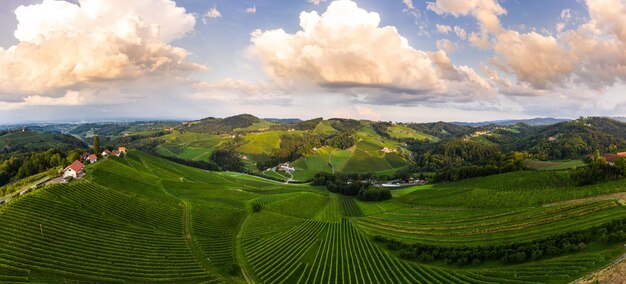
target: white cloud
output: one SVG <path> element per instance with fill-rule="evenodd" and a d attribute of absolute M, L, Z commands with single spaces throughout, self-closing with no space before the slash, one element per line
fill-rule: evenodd
<path fill-rule="evenodd" d="M 446 53 L 450 53 L 454 52 L 459 48 L 458 45 L 447 39 L 441 39 L 436 42 L 436 46 L 438 50 L 439 49 L 445 51 Z"/>
<path fill-rule="evenodd" d="M 403 2 L 407 8 L 407 9 L 411 10 L 415 9 L 414 5 L 412 1 L 413 0 L 403 0 Z"/>
<path fill-rule="evenodd" d="M 571 14 L 571 10 L 569 9 L 566 9 L 562 10 L 562 11 L 560 15 L 560 19 L 564 20 L 565 21 L 569 20 L 572 16 Z"/>
<path fill-rule="evenodd" d="M 376 13 L 370 13 L 358 7 L 356 3 L 346 0 L 339 0 L 331 3 L 326 11 L 321 16 L 315 12 L 302 12 L 300 16 L 301 30 L 294 34 L 290 34 L 281 29 L 265 31 L 257 30 L 251 34 L 250 53 L 260 60 L 265 71 L 279 85 L 293 88 L 306 86 L 340 90 L 358 90 L 370 96 L 377 92 L 401 94 L 403 101 L 418 100 L 430 100 L 447 92 L 454 93 L 454 96 L 463 96 L 464 100 L 483 88 L 466 88 L 471 91 L 463 94 L 450 89 L 449 81 L 454 81 L 456 85 L 475 84 L 478 80 L 469 80 L 473 75 L 470 67 L 458 68 L 450 64 L 443 66 L 439 60 L 447 55 L 441 50 L 435 58 L 431 53 L 412 48 L 406 39 L 400 35 L 394 26 L 380 27 L 380 16 Z M 457 72 L 458 76 L 446 76 L 451 72 Z M 394 98 L 379 97 L 382 100 Z"/>
<path fill-rule="evenodd" d="M 253 14 L 255 14 L 257 12 L 256 7 L 257 6 L 252 6 L 254 7 L 250 7 L 246 9 L 246 13 Z"/>
<path fill-rule="evenodd" d="M 206 13 L 202 18 L 202 20 L 204 24 L 208 24 L 208 20 L 211 19 L 220 18 L 222 17 L 221 12 L 216 8 L 218 7 L 214 7 L 210 9 L 209 9 Z"/>
<path fill-rule="evenodd" d="M 501 15 L 506 14 L 506 10 L 502 7 L 494 0 L 475 0 L 469 1 L 447 0 L 438 0 L 435 2 L 429 2 L 426 8 L 440 15 L 446 14 L 450 14 L 456 17 L 468 15 L 472 15 L 478 19 L 482 28 L 494 33 L 502 30 L 502 28 L 498 16 Z"/>
<path fill-rule="evenodd" d="M 7 49 L 0 48 L 0 91 L 15 93 L 17 98 L 22 93 L 56 92 L 60 89 L 83 88 L 89 84 L 107 81 L 113 83 L 121 81 L 129 81 L 148 76 L 177 76 L 191 71 L 204 69 L 204 66 L 183 62 L 189 53 L 183 49 L 172 46 L 168 42 L 182 37 L 192 31 L 195 24 L 195 18 L 168 0 L 111 1 L 83 0 L 80 5 L 62 1 L 46 0 L 40 4 L 18 7 L 15 12 L 18 22 L 15 35 L 19 43 Z"/>
<path fill-rule="evenodd" d="M 575 69 L 571 58 L 554 37 L 542 35 L 535 32 L 521 34 L 515 31 L 508 31 L 498 35 L 496 43 L 494 47 L 495 51 L 503 55 L 506 62 L 512 69 L 519 80 L 530 83 L 534 87 L 538 89 L 546 89 L 560 86 L 567 81 L 570 73 Z"/>
<path fill-rule="evenodd" d="M 317 5 L 318 5 L 322 3 L 322 2 L 326 2 L 326 0 L 308 0 L 306 1 L 312 4 Z"/>
<path fill-rule="evenodd" d="M 452 28 L 448 25 L 443 25 L 437 24 L 436 27 L 438 32 L 443 34 L 447 34 L 452 31 Z"/>
<path fill-rule="evenodd" d="M 461 27 L 457 26 L 454 26 L 453 30 L 456 35 L 461 39 L 465 39 L 467 38 L 467 34 L 465 30 Z"/>

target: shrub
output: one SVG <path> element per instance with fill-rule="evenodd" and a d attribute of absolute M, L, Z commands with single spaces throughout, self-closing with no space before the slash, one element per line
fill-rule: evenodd
<path fill-rule="evenodd" d="M 252 206 L 253 213 L 254 212 L 260 212 L 261 210 L 261 205 L 257 203 L 254 203 Z"/>
<path fill-rule="evenodd" d="M 224 267 L 225 271 L 229 274 L 235 276 L 239 274 L 241 269 L 238 263 L 228 263 L 224 265 Z"/>

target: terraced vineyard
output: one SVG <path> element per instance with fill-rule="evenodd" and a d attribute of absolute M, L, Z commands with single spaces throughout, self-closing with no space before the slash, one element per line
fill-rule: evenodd
<path fill-rule="evenodd" d="M 593 202 L 566 204 L 557 206 L 517 209 L 476 210 L 418 207 L 402 209 L 370 216 L 358 220 L 357 223 L 364 231 L 374 235 L 380 235 L 400 240 L 424 243 L 458 245 L 473 245 L 507 243 L 521 241 L 528 241 L 569 231 L 573 228 L 583 229 L 607 222 L 616 218 L 626 218 L 626 211 L 614 201 Z"/>
<path fill-rule="evenodd" d="M 126 158 L 110 158 L 87 167 L 87 179 L 47 187 L 20 197 L 0 209 L 0 282 L 81 283 L 89 282 L 174 283 L 530 283 L 566 283 L 606 265 L 626 251 L 620 243 L 590 243 L 579 246 L 580 250 L 562 255 L 542 257 L 517 264 L 504 265 L 498 262 L 475 263 L 462 267 L 442 261 L 422 262 L 402 258 L 402 253 L 374 240 L 379 236 L 409 244 L 433 244 L 450 247 L 465 247 L 529 242 L 626 218 L 626 211 L 620 202 L 607 198 L 575 200 L 565 177 L 549 172 L 535 176 L 543 180 L 523 182 L 528 173 L 508 174 L 450 184 L 401 189 L 394 193 L 394 199 L 381 202 L 363 202 L 353 197 L 339 195 L 308 185 L 290 185 L 241 174 L 225 172 L 219 173 L 190 168 L 137 151 L 131 151 Z M 549 192 L 558 203 L 548 204 L 538 197 L 531 203 L 514 204 L 503 198 L 525 191 L 534 194 Z M 457 199 L 474 190 L 491 193 L 491 200 L 480 206 L 458 206 Z M 573 189 L 593 197 L 592 189 L 616 191 L 626 186 L 623 182 L 613 182 L 591 188 Z M 252 204 L 260 205 L 260 212 L 252 212 Z M 467 204 L 474 205 L 472 198 L 466 198 Z"/>

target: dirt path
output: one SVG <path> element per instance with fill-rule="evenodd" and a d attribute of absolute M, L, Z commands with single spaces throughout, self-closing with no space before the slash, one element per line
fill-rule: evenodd
<path fill-rule="evenodd" d="M 332 154 L 332 150 L 329 154 L 328 159 L 328 161 L 332 168 L 332 173 L 335 174 L 335 170 L 334 163 L 333 165 L 331 158 Z"/>
<path fill-rule="evenodd" d="M 184 212 L 183 217 L 183 234 L 189 248 L 199 264 L 210 274 L 213 270 L 213 269 L 209 259 L 207 259 L 202 251 L 197 244 L 193 239 L 191 220 L 191 205 L 187 202 L 183 201 L 183 208 Z"/>
<path fill-rule="evenodd" d="M 243 232 L 247 223 L 249 218 L 251 215 L 248 213 L 245 218 L 239 226 L 239 230 L 236 236 L 235 254 L 237 259 L 237 261 L 240 265 L 242 273 L 247 283 L 250 284 L 254 283 L 249 276 L 247 264 L 243 250 L 242 243 L 243 236 Z"/>
<path fill-rule="evenodd" d="M 626 200 L 626 192 L 617 192 L 619 193 L 614 193 L 610 194 L 594 196 L 583 198 L 551 203 L 543 205 L 545 207 L 561 205 L 565 204 L 580 203 L 585 203 L 591 201 L 612 200 Z"/>
<path fill-rule="evenodd" d="M 614 261 L 607 267 L 592 274 L 585 277 L 578 279 L 570 284 L 584 284 L 601 283 L 622 284 L 626 284 L 626 277 L 623 276 L 626 275 L 626 257 L 626 253 L 619 258 Z"/>

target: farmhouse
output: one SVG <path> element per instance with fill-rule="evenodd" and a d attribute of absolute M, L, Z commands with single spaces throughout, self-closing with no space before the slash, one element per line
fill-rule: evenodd
<path fill-rule="evenodd" d="M 387 147 L 385 147 L 381 150 L 385 153 L 393 153 L 394 151 L 394 150 Z"/>
<path fill-rule="evenodd" d="M 113 150 L 111 153 L 111 155 L 119 157 L 121 155 L 120 151 L 116 150 Z"/>
<path fill-rule="evenodd" d="M 78 160 L 75 160 L 74 162 L 63 170 L 63 177 L 68 178 L 66 177 L 70 177 L 77 178 L 84 171 L 84 167 L 83 163 Z"/>
<path fill-rule="evenodd" d="M 94 154 L 92 154 L 88 156 L 88 159 L 90 163 L 94 163 L 97 162 L 97 156 Z"/>
<path fill-rule="evenodd" d="M 107 150 L 105 150 L 100 154 L 104 157 L 105 157 L 111 154 L 111 151 Z"/>
<path fill-rule="evenodd" d="M 291 172 L 295 171 L 295 168 L 292 166 L 291 166 L 289 162 L 285 162 L 287 163 L 280 164 L 278 167 L 279 172 L 280 171 Z"/>
<path fill-rule="evenodd" d="M 126 154 L 127 150 L 127 148 L 125 147 L 119 147 L 118 151 L 121 153 L 122 153 Z"/>

